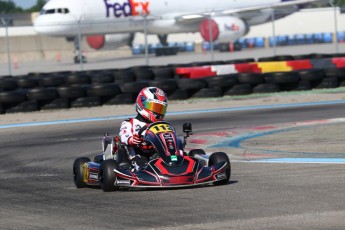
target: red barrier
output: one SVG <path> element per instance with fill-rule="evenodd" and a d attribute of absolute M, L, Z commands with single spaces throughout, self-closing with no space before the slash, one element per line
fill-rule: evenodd
<path fill-rule="evenodd" d="M 208 66 L 190 67 L 186 67 L 176 68 L 176 73 L 182 77 L 187 78 L 201 78 L 218 75 L 224 74 L 239 73 L 262 73 L 259 63 L 242 63 L 240 64 L 220 65 Z M 307 59 L 303 60 L 287 61 L 285 62 L 287 67 L 291 67 L 292 70 L 298 70 L 307 69 L 320 68 L 318 66 L 314 67 L 312 61 Z M 338 57 L 340 58 L 325 59 L 323 60 L 331 61 L 338 68 L 345 67 L 345 57 Z M 274 62 L 271 63 L 274 64 Z"/>
<path fill-rule="evenodd" d="M 187 78 L 202 78 L 204 77 L 217 75 L 217 73 L 212 71 L 211 68 L 212 67 L 206 66 L 202 67 L 188 67 L 176 68 L 175 72 L 182 77 Z"/>
<path fill-rule="evenodd" d="M 311 60 L 298 60 L 294 61 L 288 61 L 286 62 L 288 66 L 292 67 L 293 70 L 311 69 L 313 68 L 313 66 L 311 62 L 309 61 Z"/>
<path fill-rule="evenodd" d="M 235 64 L 235 68 L 238 72 L 239 73 L 248 73 L 250 72 L 261 73 L 261 69 L 258 67 L 257 63 L 243 63 L 241 64 Z"/>
<path fill-rule="evenodd" d="M 343 57 L 339 57 L 341 58 L 332 58 L 332 63 L 334 63 L 338 69 L 339 68 L 345 67 L 345 58 Z"/>

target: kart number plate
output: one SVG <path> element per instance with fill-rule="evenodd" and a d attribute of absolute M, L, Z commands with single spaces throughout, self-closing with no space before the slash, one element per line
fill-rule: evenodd
<path fill-rule="evenodd" d="M 155 134 L 157 133 L 164 132 L 172 132 L 173 130 L 171 126 L 167 124 L 159 124 L 152 126 L 149 130 Z"/>

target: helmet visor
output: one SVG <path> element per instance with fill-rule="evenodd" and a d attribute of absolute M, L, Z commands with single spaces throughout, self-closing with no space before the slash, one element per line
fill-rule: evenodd
<path fill-rule="evenodd" d="M 146 101 L 143 102 L 144 107 L 148 110 L 153 112 L 154 113 L 159 114 L 164 116 L 166 112 L 167 108 L 167 106 L 162 104 L 146 100 Z"/>

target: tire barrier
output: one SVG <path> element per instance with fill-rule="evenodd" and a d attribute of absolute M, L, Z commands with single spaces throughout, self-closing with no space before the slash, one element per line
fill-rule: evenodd
<path fill-rule="evenodd" d="M 284 55 L 260 58 L 261 63 L 251 59 L 232 60 L 228 61 L 203 62 L 162 66 L 137 66 L 125 69 L 115 69 L 97 70 L 76 72 L 68 71 L 49 73 L 30 73 L 25 76 L 16 77 L 8 76 L 0 77 L 0 114 L 9 113 L 27 112 L 41 110 L 64 109 L 109 105 L 133 104 L 139 91 L 146 86 L 155 86 L 164 90 L 168 95 L 169 100 L 184 100 L 190 98 L 199 98 L 246 95 L 254 93 L 272 93 L 284 91 L 294 91 L 332 88 L 345 86 L 345 55 L 308 54 L 296 56 Z"/>

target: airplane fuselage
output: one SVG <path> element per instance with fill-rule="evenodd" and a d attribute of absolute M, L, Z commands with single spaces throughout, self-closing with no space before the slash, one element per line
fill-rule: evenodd
<path fill-rule="evenodd" d="M 161 34 L 191 32 L 198 32 L 199 30 L 197 23 L 180 24 L 176 23 L 176 17 L 200 14 L 204 12 L 220 11 L 226 9 L 234 9 L 262 5 L 269 5 L 278 3 L 283 1 L 277 0 L 258 0 L 254 1 L 248 0 L 191 0 L 187 1 L 183 0 L 72 0 L 50 0 L 43 8 L 41 13 L 37 18 L 34 24 L 36 32 L 43 34 L 54 36 L 74 36 L 80 33 L 83 35 L 119 33 L 143 32 L 146 24 L 149 33 L 156 34 Z"/>

